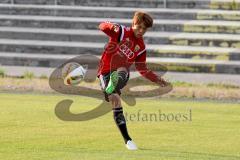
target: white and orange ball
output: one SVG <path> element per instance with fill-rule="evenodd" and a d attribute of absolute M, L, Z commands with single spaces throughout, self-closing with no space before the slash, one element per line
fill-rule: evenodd
<path fill-rule="evenodd" d="M 88 69 L 86 69 L 81 65 L 75 62 L 71 62 L 66 64 L 65 64 L 63 68 L 62 69 L 62 75 L 64 82 L 65 85 L 78 85 L 84 78 L 86 74 L 87 70 Z"/>

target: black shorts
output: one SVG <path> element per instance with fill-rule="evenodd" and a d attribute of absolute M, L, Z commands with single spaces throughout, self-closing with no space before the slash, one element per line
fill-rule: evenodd
<path fill-rule="evenodd" d="M 105 90 L 108 85 L 110 78 L 111 73 L 109 73 L 101 75 L 98 77 L 100 81 L 100 85 L 105 97 L 105 99 L 108 103 L 109 101 L 108 96 L 109 96 L 105 91 Z M 113 93 L 118 93 L 116 94 L 121 95 L 121 89 L 125 87 L 126 86 L 129 79 L 129 72 L 126 80 L 127 81 L 121 82 L 123 84 L 119 84 L 119 87 L 114 90 Z"/>

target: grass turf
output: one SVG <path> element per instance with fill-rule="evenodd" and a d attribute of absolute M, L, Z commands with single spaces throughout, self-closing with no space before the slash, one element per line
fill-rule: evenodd
<path fill-rule="evenodd" d="M 239 141 L 240 137 L 240 113 L 239 104 L 235 103 L 224 103 L 209 101 L 189 101 L 165 99 L 138 99 L 136 106 L 131 107 L 124 104 L 124 110 L 128 115 L 132 114 L 136 115 L 139 111 L 143 114 L 139 121 L 135 120 L 131 121 L 128 116 L 128 124 L 129 132 L 140 149 L 137 151 L 130 151 L 126 150 L 119 132 L 113 121 L 111 112 L 101 117 L 90 121 L 78 122 L 69 122 L 63 121 L 57 118 L 54 112 L 55 105 L 60 101 L 66 98 L 74 100 L 71 110 L 74 114 L 91 109 L 97 106 L 101 101 L 95 99 L 78 96 L 58 95 L 22 94 L 0 93 L 1 104 L 0 121 L 0 159 L 9 160 L 21 160 L 25 159 L 32 160 L 38 159 L 51 160 L 95 160 L 116 159 L 120 160 L 133 159 L 141 160 L 152 159 L 174 160 L 195 159 L 227 160 L 240 159 L 240 145 Z M 163 114 L 189 114 L 191 109 L 192 115 L 192 121 L 175 121 L 177 120 L 169 121 L 143 121 L 142 117 L 145 114 L 158 113 L 160 109 Z"/>

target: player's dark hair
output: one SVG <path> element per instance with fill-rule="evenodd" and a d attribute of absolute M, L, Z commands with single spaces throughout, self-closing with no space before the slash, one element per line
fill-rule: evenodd
<path fill-rule="evenodd" d="M 136 11 L 133 18 L 133 22 L 134 24 L 138 24 L 143 22 L 146 27 L 149 28 L 153 26 L 153 20 L 151 16 L 147 13 L 142 11 Z"/>

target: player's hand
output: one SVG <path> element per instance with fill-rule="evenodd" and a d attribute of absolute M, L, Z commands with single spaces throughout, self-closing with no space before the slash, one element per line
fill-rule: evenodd
<path fill-rule="evenodd" d="M 155 82 L 161 86 L 161 87 L 165 87 L 169 85 L 170 85 L 170 83 L 162 78 L 161 77 L 157 79 L 159 80 L 157 82 Z"/>

